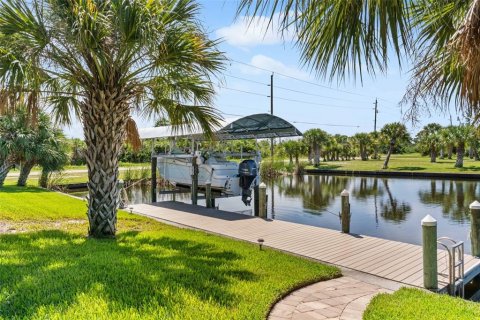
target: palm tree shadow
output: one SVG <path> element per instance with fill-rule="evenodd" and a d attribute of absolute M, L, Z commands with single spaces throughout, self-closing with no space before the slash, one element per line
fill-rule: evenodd
<path fill-rule="evenodd" d="M 0 237 L 0 251 L 7 254 L 0 266 L 0 285 L 7 298 L 0 298 L 0 317 L 30 318 L 41 308 L 63 308 L 76 302 L 79 295 L 96 292 L 110 303 L 117 305 L 122 309 L 146 310 L 149 305 L 155 304 L 167 311 L 184 304 L 185 295 L 193 295 L 196 299 L 226 307 L 234 306 L 238 300 L 236 294 L 229 289 L 234 281 L 255 281 L 257 276 L 235 262 L 242 258 L 235 252 L 222 250 L 213 244 L 173 238 L 164 236 L 156 238 L 144 236 L 135 232 L 122 233 L 114 240 L 85 239 L 81 236 L 54 230 L 26 234 L 6 235 Z"/>

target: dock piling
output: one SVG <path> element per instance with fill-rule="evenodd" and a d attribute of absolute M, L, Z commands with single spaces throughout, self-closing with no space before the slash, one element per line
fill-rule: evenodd
<path fill-rule="evenodd" d="M 422 230 L 423 262 L 423 272 L 424 288 L 432 290 L 438 289 L 438 277 L 437 254 L 437 221 L 432 216 L 428 215 L 421 220 Z"/>
<path fill-rule="evenodd" d="M 267 206 L 266 191 L 266 184 L 262 182 L 259 186 L 258 190 L 259 198 L 258 204 L 259 210 L 259 217 L 265 219 L 267 218 L 267 211 L 266 204 Z"/>
<path fill-rule="evenodd" d="M 341 192 L 341 225 L 342 233 L 350 233 L 350 215 L 351 217 L 350 208 L 349 197 L 349 193 L 346 189 Z"/>
<path fill-rule="evenodd" d="M 479 202 L 475 200 L 474 202 L 470 204 L 469 209 L 470 207 L 471 221 L 471 230 L 470 234 L 472 247 L 472 255 L 478 257 L 480 257 L 480 202 Z"/>
<path fill-rule="evenodd" d="M 151 201 L 152 203 L 157 202 L 157 175 L 156 177 L 157 169 L 157 157 L 153 156 L 152 155 L 151 162 Z"/>
<path fill-rule="evenodd" d="M 192 172 L 191 179 L 192 177 L 191 192 L 191 200 L 193 205 L 197 205 L 198 193 L 198 175 L 199 171 L 197 161 L 197 156 L 193 156 L 192 159 Z"/>
<path fill-rule="evenodd" d="M 212 208 L 212 197 L 211 186 L 211 182 L 207 180 L 205 188 L 206 206 L 208 208 Z"/>

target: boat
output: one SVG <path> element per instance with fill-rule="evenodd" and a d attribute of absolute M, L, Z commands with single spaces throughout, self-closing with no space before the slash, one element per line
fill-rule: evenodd
<path fill-rule="evenodd" d="M 198 168 L 198 188 L 205 188 L 207 182 L 211 183 L 211 188 L 227 196 L 241 196 L 245 205 L 250 205 L 252 198 L 252 189 L 260 184 L 260 169 L 261 156 L 258 150 L 251 159 L 244 160 L 242 151 L 239 156 L 243 161 L 239 163 L 227 160 L 227 153 L 213 153 L 203 150 L 195 150 L 195 141 L 205 140 L 202 129 L 197 127 L 181 132 L 170 126 L 144 128 L 139 130 L 141 139 L 174 138 L 181 137 L 191 139 L 193 145 L 186 152 L 178 150 L 171 146 L 170 151 L 166 154 L 152 154 L 152 158 L 157 158 L 157 165 L 160 176 L 177 186 L 192 187 L 192 176 L 194 168 Z M 301 136 L 302 134 L 298 129 L 287 121 L 277 116 L 261 113 L 222 121 L 220 126 L 213 130 L 217 140 L 250 139 L 266 139 Z"/>
<path fill-rule="evenodd" d="M 259 173 L 260 154 L 258 153 L 254 159 L 247 159 L 239 163 L 232 161 L 228 161 L 225 154 L 221 153 L 213 153 L 196 151 L 194 154 L 175 154 L 157 155 L 157 166 L 160 175 L 166 180 L 177 186 L 191 187 L 192 183 L 192 176 L 194 168 L 194 162 L 198 170 L 198 187 L 204 189 L 209 182 L 212 189 L 227 196 L 242 196 L 242 200 L 246 205 L 250 205 L 251 199 L 251 191 L 255 185 L 258 185 Z"/>

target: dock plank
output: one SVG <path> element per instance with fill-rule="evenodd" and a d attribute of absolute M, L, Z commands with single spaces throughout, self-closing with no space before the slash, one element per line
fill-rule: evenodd
<path fill-rule="evenodd" d="M 153 204 L 140 204 L 131 206 L 135 213 L 196 229 L 254 243 L 261 237 L 265 240 L 265 246 L 347 268 L 371 274 L 412 286 L 422 287 L 423 283 L 423 259 L 421 246 L 367 236 L 351 234 L 344 234 L 336 230 L 276 220 L 266 220 L 237 213 L 194 206 L 179 202 L 162 202 Z M 469 278 L 480 272 L 480 259 L 465 254 L 465 270 Z M 443 251 L 439 250 L 439 268 L 441 271 L 445 263 Z M 443 277 L 439 277 L 439 283 L 445 286 Z"/>

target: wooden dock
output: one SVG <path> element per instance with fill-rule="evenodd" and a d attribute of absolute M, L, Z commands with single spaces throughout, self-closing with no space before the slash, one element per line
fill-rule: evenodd
<path fill-rule="evenodd" d="M 324 262 L 370 274 L 412 286 L 423 287 L 422 252 L 422 246 L 355 234 L 344 234 L 335 230 L 276 220 L 268 221 L 255 217 L 220 210 L 210 209 L 178 202 L 162 202 L 153 204 L 140 204 L 132 206 L 135 213 L 167 221 L 184 226 L 254 243 L 260 238 L 264 239 L 264 245 L 272 248 Z M 465 255 L 465 280 L 470 280 L 480 272 L 480 260 L 470 255 Z M 439 250 L 438 267 L 440 272 L 445 269 L 447 264 L 445 251 Z M 445 289 L 446 279 L 439 277 L 440 290 Z"/>

